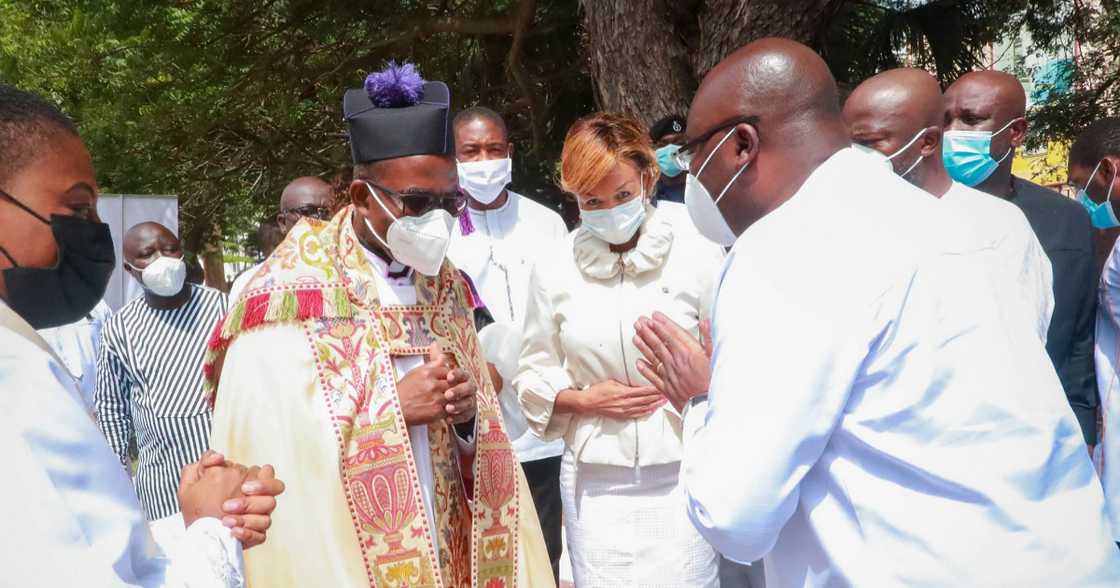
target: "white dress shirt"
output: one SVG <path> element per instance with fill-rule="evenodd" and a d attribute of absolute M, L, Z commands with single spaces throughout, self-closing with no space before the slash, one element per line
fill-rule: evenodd
<path fill-rule="evenodd" d="M 951 211 L 855 149 L 843 149 L 817 168 L 791 199 L 747 229 L 738 239 L 723 268 L 713 313 L 714 349 L 709 405 L 688 410 L 682 476 L 689 498 L 689 515 L 704 536 L 728 558 L 746 563 L 764 556 L 768 586 L 1116 586 L 1120 581 L 1120 556 L 1107 529 L 1102 492 L 1082 443 L 1079 427 L 1035 329 L 999 301 L 989 255 L 972 235 L 961 235 Z"/>
<path fill-rule="evenodd" d="M 1045 343 L 1054 306 L 1052 266 L 1034 231 L 1020 208 L 1001 198 L 984 193 L 954 181 L 941 200 L 960 211 L 952 217 L 970 223 L 980 235 L 995 241 L 992 253 L 994 267 L 1002 278 L 995 281 L 997 298 L 1002 304 L 1019 305 L 1025 316 L 1034 323 L 1041 339 Z"/>
<path fill-rule="evenodd" d="M 0 447 L 6 476 L 0 492 L 0 517 L 7 531 L 0 534 L 0 584 L 11 586 L 242 586 L 241 546 L 217 519 L 196 520 L 168 559 L 154 543 L 130 480 L 91 417 L 70 375 L 41 339 L 0 300 L 0 414 Z"/>
<path fill-rule="evenodd" d="M 1120 543 L 1120 431 L 1115 430 L 1120 424 L 1120 257 L 1117 253 L 1120 243 L 1118 239 L 1107 259 L 1100 280 L 1095 337 L 1095 362 L 1100 401 L 1100 441 L 1095 449 L 1094 457 L 1104 489 L 1114 538 Z"/>
<path fill-rule="evenodd" d="M 94 394 L 96 386 L 96 365 L 103 326 L 113 312 L 105 302 L 101 300 L 88 316 L 73 323 L 57 327 L 39 330 L 38 332 L 62 361 L 67 370 L 76 381 L 84 403 L 90 412 L 94 411 Z"/>
<path fill-rule="evenodd" d="M 491 210 L 468 209 L 474 231 L 464 236 L 461 223 L 456 223 L 448 253 L 452 263 L 472 279 L 482 300 L 496 322 L 509 326 L 515 333 L 520 333 L 524 321 L 530 272 L 538 259 L 568 246 L 566 225 L 557 213 L 510 190 L 507 201 L 502 207 Z M 502 368 L 509 358 L 495 356 L 489 349 L 487 360 L 497 366 L 503 378 L 503 388 L 498 392 L 507 431 L 519 460 L 524 462 L 558 456 L 563 452 L 563 440 L 543 441 L 531 433 L 511 384 L 516 374 Z"/>

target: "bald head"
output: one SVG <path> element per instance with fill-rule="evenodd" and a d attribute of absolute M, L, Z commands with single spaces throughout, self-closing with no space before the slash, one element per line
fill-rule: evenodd
<path fill-rule="evenodd" d="M 731 54 L 712 69 L 702 82 L 691 105 L 686 128 L 687 147 L 694 153 L 691 170 L 714 196 L 728 190 L 718 205 L 733 232 L 737 235 L 790 197 L 819 164 L 851 143 L 841 115 L 836 83 L 824 61 L 808 47 L 786 39 L 768 38 L 750 43 Z"/>
<path fill-rule="evenodd" d="M 144 222 L 133 226 L 126 232 L 123 242 L 123 251 L 125 261 L 134 267 L 142 270 L 150 262 L 150 258 L 154 258 L 156 253 L 165 254 L 172 251 L 174 257 L 182 257 L 182 252 L 179 240 L 167 227 L 155 222 Z"/>
<path fill-rule="evenodd" d="M 940 87 L 936 79 L 921 69 L 900 68 L 884 72 L 870 78 L 859 85 L 848 98 L 843 109 L 844 117 L 851 131 L 853 142 L 873 149 L 890 158 L 895 171 L 914 184 L 939 197 L 950 187 L 940 155 L 941 123 L 944 110 Z"/>
<path fill-rule="evenodd" d="M 324 220 L 328 220 L 334 201 L 333 187 L 321 178 L 310 176 L 296 178 L 286 186 L 281 195 L 280 202 L 280 213 L 277 218 L 277 222 L 285 235 L 303 216 L 310 216 Z"/>
<path fill-rule="evenodd" d="M 1026 97 L 1022 84 L 1013 76 L 1003 72 L 985 70 L 968 73 L 957 80 L 945 91 L 945 112 L 943 124 L 946 131 L 983 131 L 993 133 L 990 148 L 990 156 L 1000 164 L 993 172 L 974 186 L 978 189 L 999 196 L 1007 196 L 1011 191 L 1010 173 L 1014 150 L 1026 140 L 1027 124 L 1025 119 Z"/>
<path fill-rule="evenodd" d="M 749 44 L 734 52 L 714 67 L 704 79 L 693 102 L 687 126 L 691 132 L 695 123 L 726 120 L 735 116 L 752 115 L 759 117 L 759 129 L 797 119 L 823 117 L 839 117 L 839 99 L 836 84 L 825 62 L 808 47 L 787 39 L 767 38 Z M 702 131 L 709 128 L 710 124 L 700 126 L 697 130 Z"/>

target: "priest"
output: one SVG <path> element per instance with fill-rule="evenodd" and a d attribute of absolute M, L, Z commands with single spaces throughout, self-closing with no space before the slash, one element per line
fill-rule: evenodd
<path fill-rule="evenodd" d="M 458 188 L 449 119 L 450 95 L 445 83 L 423 81 L 413 65 L 391 65 L 367 78 L 363 89 L 347 91 L 342 102 L 355 166 L 349 204 L 326 223 L 307 218 L 295 226 L 246 287 L 245 293 L 213 335 L 205 369 L 215 404 L 212 446 L 239 462 L 262 455 L 290 476 L 288 512 L 300 515 L 273 519 L 269 544 L 246 558 L 246 580 L 256 586 L 533 587 L 553 585 L 551 570 L 531 498 L 503 425 L 493 384 L 478 344 L 472 312 L 480 304 L 471 285 L 445 258 L 453 223 L 467 203 Z"/>

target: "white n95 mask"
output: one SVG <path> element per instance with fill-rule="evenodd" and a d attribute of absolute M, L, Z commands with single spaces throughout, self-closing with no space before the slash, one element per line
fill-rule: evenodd
<path fill-rule="evenodd" d="M 377 203 L 393 220 L 387 232 L 387 242 L 382 239 L 363 215 L 363 220 L 372 234 L 389 252 L 395 260 L 426 276 L 437 276 L 449 246 L 454 219 L 446 210 L 436 208 L 418 217 L 396 217 L 383 203 L 380 196 L 367 182 L 367 188 Z"/>
<path fill-rule="evenodd" d="M 183 289 L 186 275 L 186 265 L 183 259 L 161 255 L 142 270 L 141 274 L 143 286 L 157 296 L 168 297 L 176 295 Z"/>
<path fill-rule="evenodd" d="M 733 127 L 715 147 L 701 166 L 696 175 L 689 173 L 686 179 L 684 199 L 687 210 L 693 223 L 704 237 L 723 247 L 728 247 L 734 244 L 737 237 L 727 223 L 718 207 L 718 203 L 726 193 L 731 186 L 748 166 L 749 162 L 745 164 L 735 173 L 715 199 L 711 197 L 710 193 L 699 180 L 699 176 L 721 146 L 731 135 L 735 130 Z"/>
<path fill-rule="evenodd" d="M 593 234 L 607 243 L 614 245 L 620 245 L 629 241 L 638 230 L 644 221 L 646 212 L 645 206 L 644 180 L 640 196 L 610 209 L 592 210 L 579 210 L 582 223 Z"/>
<path fill-rule="evenodd" d="M 457 162 L 459 185 L 475 200 L 485 205 L 490 204 L 495 201 L 510 182 L 512 177 L 512 163 L 509 157 L 500 159 L 465 162 Z"/>

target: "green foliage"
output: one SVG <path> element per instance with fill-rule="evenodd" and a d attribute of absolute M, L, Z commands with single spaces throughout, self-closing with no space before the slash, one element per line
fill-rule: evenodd
<path fill-rule="evenodd" d="M 590 80 L 582 67 L 575 39 L 579 22 L 574 1 L 539 2 L 516 58 L 525 84 L 515 85 L 509 72 L 515 13 L 521 4 L 509 1 L 418 2 L 407 0 L 365 3 L 302 0 L 149 2 L 144 0 L 62 0 L 18 3 L 0 0 L 0 78 L 54 98 L 76 119 L 94 157 L 102 190 L 129 193 L 172 193 L 181 197 L 180 221 L 190 248 L 219 236 L 249 234 L 263 218 L 274 214 L 279 192 L 290 179 L 302 175 L 334 176 L 350 161 L 340 106 L 345 88 L 361 87 L 365 74 L 391 59 L 416 61 L 427 78 L 448 81 L 457 107 L 483 102 L 508 116 L 513 139 L 519 146 L 518 184 L 546 201 L 556 199 L 550 171 L 564 132 L 574 117 L 592 108 Z"/>
<path fill-rule="evenodd" d="M 349 154 L 339 106 L 344 89 L 360 86 L 366 73 L 392 58 L 415 61 L 427 78 L 447 80 L 458 108 L 482 103 L 505 114 L 517 149 L 515 185 L 539 200 L 556 205 L 555 164 L 566 128 L 579 116 L 595 109 L 592 83 L 609 84 L 612 80 L 592 80 L 586 64 L 584 31 L 576 0 L 389 0 L 373 2 L 334 0 L 175 0 L 0 0 L 0 78 L 54 98 L 76 119 L 95 159 L 102 190 L 126 193 L 168 193 L 180 196 L 180 219 L 188 248 L 234 240 L 253 232 L 259 221 L 274 214 L 279 192 L 292 177 L 311 174 L 333 179 L 348 164 Z M 1074 3 L 1070 0 L 835 0 L 833 14 L 821 22 L 816 44 L 842 84 L 850 86 L 876 72 L 903 64 L 927 68 L 946 83 L 979 65 L 988 44 L 1026 28 L 1039 51 L 1069 48 L 1077 38 L 1083 51 L 1075 59 L 1071 92 L 1053 95 L 1032 114 L 1033 144 L 1069 137 L 1089 120 L 1120 109 L 1116 47 L 1120 47 L 1120 12 L 1117 0 Z M 519 19 L 522 10 L 531 10 L 530 19 Z M 646 64 L 633 64 L 636 76 Z"/>

